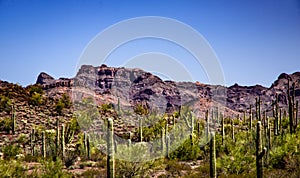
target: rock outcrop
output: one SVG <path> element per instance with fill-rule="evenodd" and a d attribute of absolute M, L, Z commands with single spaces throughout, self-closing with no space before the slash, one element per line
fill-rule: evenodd
<path fill-rule="evenodd" d="M 46 73 L 42 73 L 38 76 L 37 83 L 42 85 L 44 90 L 50 95 L 66 92 L 70 94 L 74 100 L 79 100 L 85 97 L 92 96 L 99 104 L 108 103 L 117 104 L 118 100 L 122 105 L 123 109 L 128 109 L 140 104 L 148 108 L 168 112 L 179 111 L 182 106 L 186 105 L 192 108 L 198 115 L 203 116 L 205 110 L 210 108 L 214 105 L 225 106 L 225 114 L 230 115 L 237 114 L 249 109 L 251 104 L 254 109 L 255 97 L 261 97 L 262 105 L 262 109 L 267 111 L 268 115 L 272 113 L 272 103 L 275 99 L 276 94 L 278 94 L 280 107 L 287 108 L 287 98 L 286 94 L 287 88 L 287 81 L 289 80 L 296 83 L 295 93 L 298 100 L 300 96 L 300 71 L 290 75 L 284 73 L 280 75 L 276 81 L 268 88 L 260 85 L 250 86 L 241 86 L 237 84 L 229 87 L 209 85 L 198 82 L 184 82 L 164 81 L 152 74 L 139 69 L 118 68 L 110 67 L 103 65 L 96 67 L 89 65 L 83 65 L 80 69 L 75 77 L 70 79 L 62 78 L 56 80 Z"/>

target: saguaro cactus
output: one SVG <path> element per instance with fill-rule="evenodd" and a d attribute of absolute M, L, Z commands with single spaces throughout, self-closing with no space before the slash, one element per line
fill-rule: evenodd
<path fill-rule="evenodd" d="M 90 136 L 91 135 L 87 134 L 87 146 L 86 144 L 87 148 L 87 157 L 90 161 L 91 157 L 91 155 L 90 152 L 91 154 L 90 147 Z"/>
<path fill-rule="evenodd" d="M 58 156 L 59 153 L 60 143 L 60 139 L 59 124 L 59 120 L 57 117 L 56 124 L 56 155 L 58 158 L 59 154 Z"/>
<path fill-rule="evenodd" d="M 139 117 L 139 139 L 141 143 L 143 139 L 143 135 L 142 122 L 142 117 Z"/>
<path fill-rule="evenodd" d="M 250 126 L 249 130 L 251 133 L 252 129 L 252 105 L 250 105 L 249 118 Z"/>
<path fill-rule="evenodd" d="M 35 154 L 35 142 L 34 144 L 35 138 L 35 129 L 32 129 L 30 137 L 30 141 L 31 145 L 32 156 L 36 155 Z"/>
<path fill-rule="evenodd" d="M 170 138 L 168 134 L 166 137 L 166 157 L 169 158 L 170 152 Z"/>
<path fill-rule="evenodd" d="M 257 124 L 257 128 L 256 145 L 256 166 L 257 174 L 257 178 L 262 178 L 263 176 L 263 157 L 267 150 L 267 148 L 262 149 L 262 132 L 261 134 L 262 130 L 261 121 L 258 121 Z"/>
<path fill-rule="evenodd" d="M 277 136 L 278 134 L 279 126 L 278 122 L 279 120 L 278 116 L 279 118 L 279 110 L 278 112 L 279 108 L 278 99 L 278 94 L 276 94 L 276 98 L 274 104 L 274 110 L 273 114 L 274 118 L 274 135 Z"/>
<path fill-rule="evenodd" d="M 192 113 L 190 113 L 190 117 L 186 116 L 183 116 L 185 122 L 187 127 L 189 128 L 190 133 L 190 137 L 192 145 L 193 145 L 193 138 L 194 124 L 194 115 L 193 117 Z"/>
<path fill-rule="evenodd" d="M 210 148 L 210 176 L 211 178 L 215 178 L 217 177 L 216 164 L 216 155 L 215 140 L 215 133 L 213 132 L 211 133 Z"/>
<path fill-rule="evenodd" d="M 208 114 L 208 110 L 207 109 L 205 113 L 206 127 L 206 139 L 208 142 L 210 131 L 210 122 Z"/>
<path fill-rule="evenodd" d="M 107 177 L 110 178 L 114 178 L 115 176 L 115 171 L 114 154 L 114 141 L 113 134 L 114 130 L 113 126 L 113 122 L 112 118 L 110 118 L 108 119 L 107 136 Z"/>
<path fill-rule="evenodd" d="M 298 122 L 298 101 L 296 101 L 295 112 L 295 133 L 297 128 Z"/>
<path fill-rule="evenodd" d="M 11 112 L 12 126 L 12 133 L 14 136 L 15 132 L 16 125 L 15 116 L 15 110 L 13 104 L 12 107 L 11 111 L 12 113 Z"/>
<path fill-rule="evenodd" d="M 231 120 L 231 126 L 232 130 L 231 128 L 232 132 L 232 140 L 235 141 L 235 135 L 234 122 L 235 121 Z"/>
<path fill-rule="evenodd" d="M 222 145 L 224 145 L 225 141 L 225 128 L 224 124 L 225 126 L 224 121 L 224 117 L 221 113 L 221 127 L 222 131 L 221 129 L 222 135 Z"/>
<path fill-rule="evenodd" d="M 61 129 L 61 147 L 62 151 L 61 149 L 62 155 L 62 159 L 66 158 L 65 157 L 65 126 L 66 125 L 62 124 Z"/>
<path fill-rule="evenodd" d="M 189 128 L 190 132 L 190 134 L 192 134 L 194 130 L 194 115 L 193 117 L 192 113 L 190 113 L 190 117 L 186 116 L 183 117 L 188 128 Z"/>
<path fill-rule="evenodd" d="M 42 131 L 42 155 L 45 159 L 46 157 L 46 140 L 45 131 Z"/>
<path fill-rule="evenodd" d="M 259 121 L 261 121 L 261 102 L 260 95 L 257 99 L 256 97 L 256 119 Z"/>
<path fill-rule="evenodd" d="M 290 90 L 290 84 L 288 79 L 288 86 L 287 90 L 288 98 L 288 104 L 289 120 L 290 132 L 292 135 L 294 128 L 294 122 L 293 124 L 294 118 L 294 92 L 292 92 L 292 96 L 291 97 Z M 293 89 L 294 91 L 294 86 Z"/>
<path fill-rule="evenodd" d="M 161 133 L 161 148 L 162 154 L 165 154 L 165 130 L 166 129 L 162 128 Z"/>

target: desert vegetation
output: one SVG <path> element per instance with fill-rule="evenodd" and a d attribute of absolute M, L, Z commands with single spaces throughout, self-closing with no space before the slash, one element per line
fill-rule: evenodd
<path fill-rule="evenodd" d="M 295 98 L 295 84 L 289 82 L 287 92 L 288 108 L 283 108 L 278 106 L 278 95 L 272 103 L 272 110 L 261 110 L 262 100 L 258 97 L 255 103 L 248 103 L 248 108 L 242 113 L 236 116 L 226 117 L 217 106 L 205 111 L 205 118 L 199 118 L 192 112 L 188 106 L 182 106 L 181 111 L 162 115 L 141 105 L 136 105 L 134 109 L 137 118 L 130 118 L 131 112 L 122 110 L 119 99 L 116 108 L 108 102 L 99 106 L 93 104 L 92 98 L 84 98 L 79 102 L 72 103 L 68 94 L 63 94 L 57 98 L 47 97 L 39 85 L 34 85 L 24 88 L 14 84 L 8 84 L 0 88 L 0 122 L 1 144 L 0 177 L 162 177 L 298 177 L 300 173 L 300 139 L 300 131 L 298 125 L 298 102 Z M 124 119 L 136 119 L 137 126 L 127 128 Z"/>

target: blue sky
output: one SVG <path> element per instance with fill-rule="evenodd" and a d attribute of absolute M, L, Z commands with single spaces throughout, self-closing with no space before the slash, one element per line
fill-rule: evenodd
<path fill-rule="evenodd" d="M 281 72 L 292 73 L 300 70 L 300 0 L 226 0 L 194 1 L 178 1 L 174 0 L 166 1 L 99 1 L 78 0 L 74 1 L 54 0 L 49 1 L 33 0 L 0 0 L 0 58 L 1 62 L 0 79 L 24 85 L 35 83 L 37 75 L 43 70 L 56 78 L 61 77 L 73 77 L 76 73 L 76 68 L 80 57 L 84 49 L 95 36 L 108 27 L 123 20 L 143 16 L 161 16 L 178 20 L 194 28 L 208 41 L 217 55 L 223 70 L 227 86 L 237 83 L 244 85 L 260 84 L 269 87 Z M 141 41 L 136 41 L 124 46 L 124 49 L 134 49 L 136 44 L 144 52 L 159 51 L 158 46 L 169 46 L 160 41 L 151 40 Z M 186 67 L 193 76 L 193 79 L 205 83 L 209 83 L 202 69 L 193 68 L 193 64 L 188 61 L 183 52 L 178 58 Z M 139 54 L 128 52 L 123 57 L 132 58 Z M 177 47 L 171 45 L 163 52 L 170 52 Z M 107 61 L 108 65 L 122 65 Z M 117 56 L 122 58 L 122 53 Z"/>

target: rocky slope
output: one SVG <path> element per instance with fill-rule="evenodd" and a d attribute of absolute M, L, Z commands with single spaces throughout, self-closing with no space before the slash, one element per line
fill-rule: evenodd
<path fill-rule="evenodd" d="M 130 110 L 137 104 L 141 104 L 149 109 L 169 113 L 180 110 L 183 105 L 191 107 L 198 116 L 203 116 L 205 110 L 210 109 L 215 106 L 223 107 L 225 114 L 231 116 L 250 109 L 250 105 L 254 106 L 256 97 L 260 96 L 262 103 L 262 109 L 267 110 L 268 114 L 272 114 L 272 103 L 275 99 L 276 94 L 278 94 L 280 107 L 286 110 L 287 104 L 287 81 L 295 82 L 295 90 L 296 100 L 300 99 L 300 71 L 289 75 L 283 72 L 278 78 L 269 88 L 258 85 L 252 86 L 241 86 L 237 84 L 229 87 L 208 85 L 199 83 L 185 82 L 163 81 L 158 77 L 142 70 L 138 69 L 119 68 L 109 67 L 105 65 L 95 67 L 88 65 L 83 65 L 75 77 L 70 79 L 62 78 L 56 80 L 47 74 L 43 73 L 39 75 L 36 83 L 42 85 L 48 96 L 52 97 L 65 92 L 70 94 L 74 101 L 90 96 L 93 97 L 98 104 L 111 103 L 116 106 L 118 102 L 118 98 L 121 105 L 124 110 Z"/>

